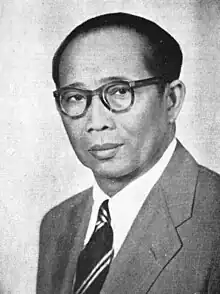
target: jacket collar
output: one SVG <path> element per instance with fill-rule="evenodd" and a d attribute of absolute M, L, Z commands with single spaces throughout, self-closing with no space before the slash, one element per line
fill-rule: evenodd
<path fill-rule="evenodd" d="M 195 160 L 189 153 L 182 145 L 178 140 L 175 152 L 174 153 L 158 184 L 159 184 L 163 192 L 164 197 L 171 217 L 173 222 L 174 226 L 177 227 L 190 218 L 192 214 L 192 212 L 196 187 L 198 174 L 198 166 Z"/>
<path fill-rule="evenodd" d="M 53 257 L 56 265 L 56 271 L 53 270 L 52 277 L 52 286 L 53 288 L 50 293 L 57 294 L 67 294 L 72 293 L 73 281 L 75 274 L 77 262 L 78 257 L 84 245 L 84 241 L 90 218 L 92 209 L 93 201 L 92 192 L 92 188 L 90 188 L 75 196 L 71 199 L 71 203 L 68 207 L 69 211 L 65 213 L 65 228 L 64 233 L 59 235 L 56 242 L 56 251 Z"/>

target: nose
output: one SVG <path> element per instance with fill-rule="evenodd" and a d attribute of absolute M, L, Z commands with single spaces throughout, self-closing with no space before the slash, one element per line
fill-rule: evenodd
<path fill-rule="evenodd" d="M 88 110 L 88 114 L 87 131 L 90 132 L 97 131 L 101 131 L 114 128 L 114 123 L 111 116 L 111 112 L 105 107 L 98 96 L 93 96 L 93 98 L 90 106 Z"/>

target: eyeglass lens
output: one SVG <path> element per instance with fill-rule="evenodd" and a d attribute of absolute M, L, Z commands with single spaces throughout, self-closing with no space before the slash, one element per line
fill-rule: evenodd
<path fill-rule="evenodd" d="M 103 89 L 103 97 L 106 103 L 111 110 L 117 111 L 121 111 L 129 107 L 131 103 L 132 98 L 132 94 L 131 89 L 129 85 L 125 83 L 118 83 L 116 84 L 110 85 Z M 86 110 L 87 104 L 88 95 L 85 91 L 78 89 L 67 89 L 60 93 L 61 96 L 60 99 L 62 109 L 69 115 L 73 117 L 80 115 Z"/>

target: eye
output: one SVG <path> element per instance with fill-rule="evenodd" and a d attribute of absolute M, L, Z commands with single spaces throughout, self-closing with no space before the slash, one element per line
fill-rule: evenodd
<path fill-rule="evenodd" d="M 78 92 L 74 91 L 66 91 L 62 96 L 66 103 L 72 103 L 76 102 L 75 103 L 84 101 L 85 99 L 86 101 L 86 96 Z"/>
<path fill-rule="evenodd" d="M 127 93 L 129 90 L 130 89 L 123 87 L 125 88 L 119 88 L 115 94 L 123 95 Z"/>
<path fill-rule="evenodd" d="M 109 88 L 108 90 L 108 94 L 109 96 L 120 97 L 120 98 L 125 97 L 129 94 L 130 94 L 130 90 L 129 86 L 123 84 L 119 85 L 121 84 L 117 85 L 115 85 Z"/>

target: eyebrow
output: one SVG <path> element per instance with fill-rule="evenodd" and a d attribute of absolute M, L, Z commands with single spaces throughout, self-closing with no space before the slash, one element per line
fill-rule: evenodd
<path fill-rule="evenodd" d="M 121 80 L 125 81 L 132 80 L 127 78 L 129 77 L 121 76 L 108 76 L 110 77 L 105 77 L 100 79 L 99 81 L 102 85 L 103 84 L 114 81 L 121 81 Z M 72 86 L 70 87 L 83 88 L 88 88 L 87 85 L 81 82 L 76 82 L 78 81 L 74 82 L 66 86 L 67 87 Z"/>
<path fill-rule="evenodd" d="M 113 81 L 117 81 L 124 80 L 122 81 L 127 80 L 131 80 L 127 78 L 129 77 L 121 76 L 109 76 L 111 77 L 107 77 L 100 79 L 100 80 L 101 83 L 105 83 Z"/>

